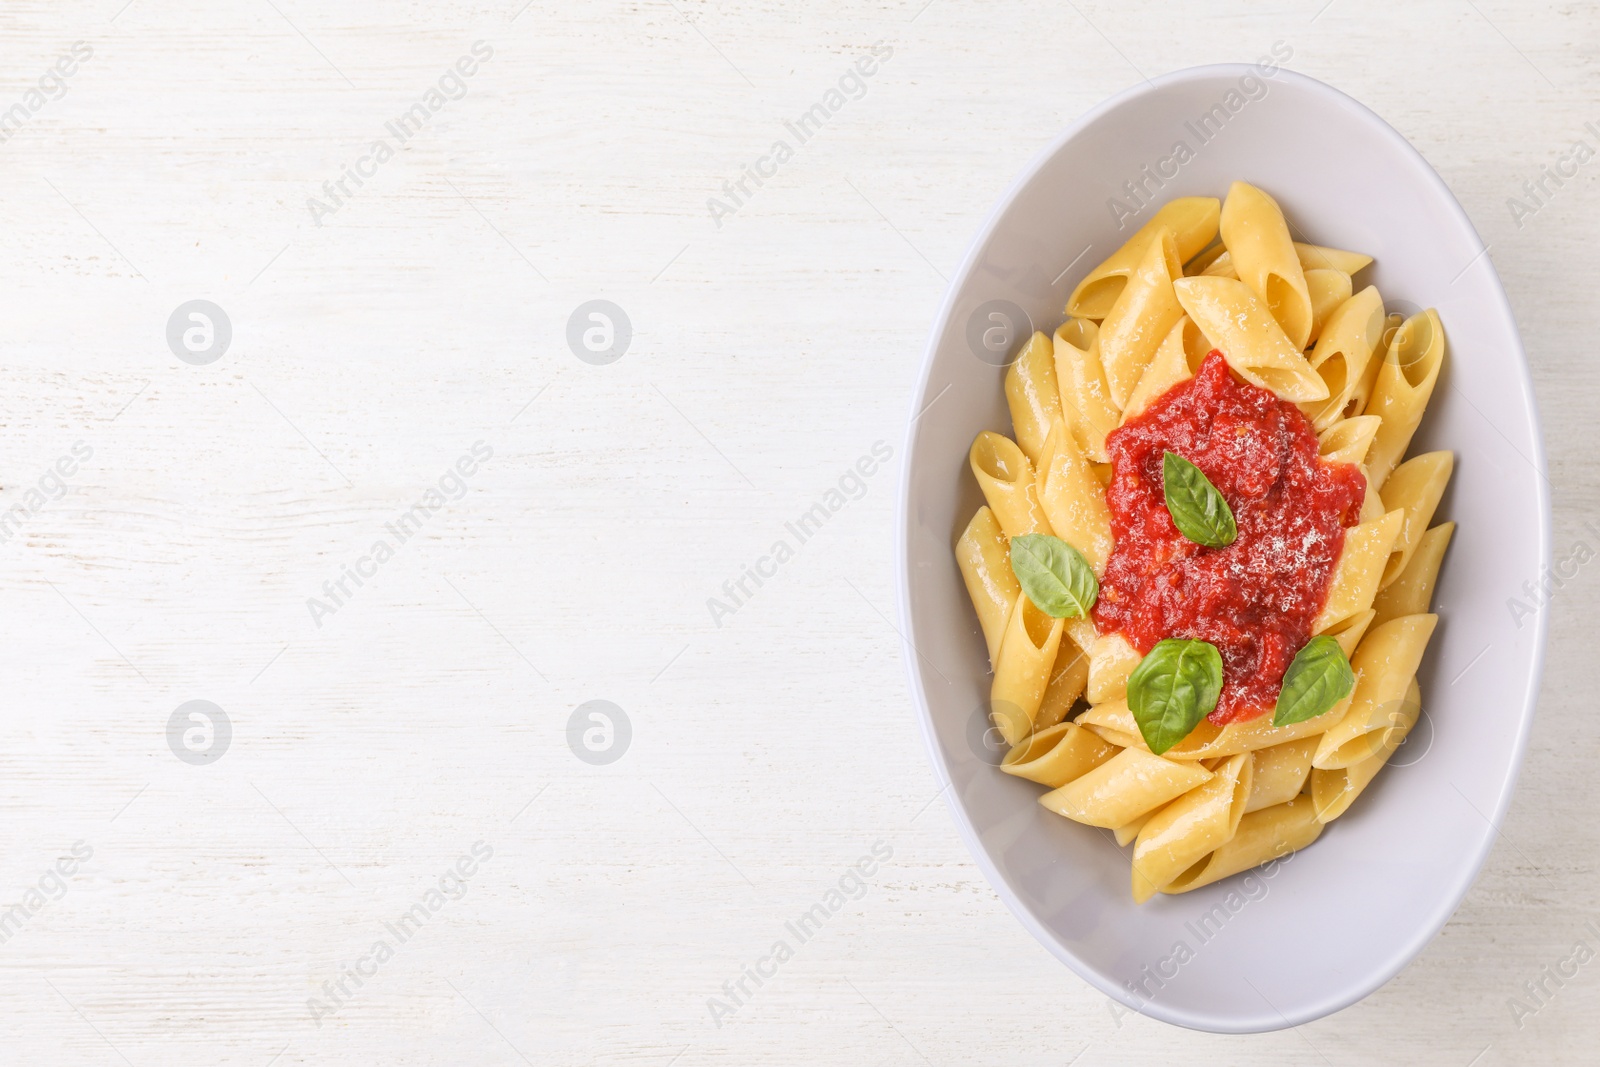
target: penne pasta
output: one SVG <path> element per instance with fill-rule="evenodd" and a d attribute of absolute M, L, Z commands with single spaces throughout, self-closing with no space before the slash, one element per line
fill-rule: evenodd
<path fill-rule="evenodd" d="M 1351 414 L 1351 399 L 1364 377 L 1375 348 L 1381 339 L 1384 322 L 1382 299 L 1375 287 L 1368 286 L 1339 307 L 1328 320 L 1310 358 L 1311 365 L 1328 389 L 1327 399 L 1301 406 L 1318 432 L 1322 431 Z"/>
<path fill-rule="evenodd" d="M 1334 270 L 1349 276 L 1358 272 L 1372 262 L 1372 257 L 1363 254 L 1324 247 L 1301 242 L 1294 242 L 1293 247 L 1303 271 L 1320 270 Z M 1238 278 L 1231 255 L 1225 250 L 1191 270 L 1187 268 L 1185 273 Z"/>
<path fill-rule="evenodd" d="M 1064 620 L 1066 633 L 1077 646 L 1082 650 L 1088 651 L 1092 649 L 1099 636 L 1098 630 L 1090 617 L 1075 616 Z"/>
<path fill-rule="evenodd" d="M 1375 623 L 1382 623 L 1404 615 L 1423 614 L 1431 610 L 1432 595 L 1438 572 L 1455 527 L 1455 522 L 1447 522 L 1424 532 L 1401 573 L 1388 587 L 1380 591 L 1374 601 Z"/>
<path fill-rule="evenodd" d="M 1121 633 L 1110 633 L 1099 637 L 1090 650 L 1086 696 L 1093 706 L 1124 699 L 1129 676 L 1143 658 Z"/>
<path fill-rule="evenodd" d="M 1383 420 L 1368 455 L 1367 464 L 1372 480 L 1380 489 L 1405 452 L 1418 426 L 1436 383 L 1445 352 L 1445 336 L 1436 312 L 1430 309 L 1406 320 L 1396 332 L 1377 375 L 1366 412 L 1380 416 Z"/>
<path fill-rule="evenodd" d="M 1305 270 L 1321 269 L 1333 269 L 1352 276 L 1373 262 L 1372 257 L 1361 253 L 1347 251 L 1301 242 L 1295 242 L 1294 247 L 1300 263 Z"/>
<path fill-rule="evenodd" d="M 1333 637 L 1339 644 L 1347 660 L 1353 655 L 1365 633 L 1376 620 L 1376 613 L 1372 608 L 1346 618 L 1324 632 L 1328 636 Z"/>
<path fill-rule="evenodd" d="M 1183 316 L 1170 329 L 1141 375 L 1122 412 L 1122 422 L 1142 414 L 1149 405 L 1173 387 L 1193 377 L 1211 348 L 1204 335 L 1188 316 Z"/>
<path fill-rule="evenodd" d="M 1219 727 L 1203 719 L 1186 738 L 1163 754 L 1167 759 L 1184 762 L 1224 757 L 1258 750 L 1321 734 L 1331 729 L 1344 714 L 1339 706 L 1322 715 L 1283 727 L 1273 726 L 1271 714 Z M 1092 705 L 1075 720 L 1109 742 L 1125 748 L 1149 751 L 1126 700 Z"/>
<path fill-rule="evenodd" d="M 1132 732 L 1096 722 L 1091 721 L 1079 723 L 1101 738 L 1119 748 L 1131 748 L 1148 751 L 1148 747 L 1143 743 L 1143 739 L 1136 731 Z M 1104 709 L 1110 709 L 1110 713 L 1117 710 L 1121 702 L 1102 705 L 1092 705 L 1079 719 L 1094 715 Z M 1132 722 L 1131 715 L 1126 717 Z"/>
<path fill-rule="evenodd" d="M 1068 717 L 1084 691 L 1088 676 L 1089 658 L 1064 629 L 1054 664 L 1038 712 L 1034 718 L 1034 729 L 1040 730 L 1060 723 Z"/>
<path fill-rule="evenodd" d="M 1207 857 L 1184 872 L 1163 890 L 1170 894 L 1188 892 L 1262 865 L 1311 845 L 1320 835 L 1324 824 L 1316 819 L 1312 798 L 1302 796 L 1287 802 L 1244 815 L 1234 835 Z"/>
<path fill-rule="evenodd" d="M 1385 362 L 1393 340 L 1404 320 L 1403 316 L 1398 313 L 1391 313 L 1385 316 L 1380 337 L 1363 376 L 1352 393 L 1347 410 L 1366 415 L 1378 374 Z"/>
<path fill-rule="evenodd" d="M 1347 767 L 1329 770 L 1314 769 L 1311 776 L 1311 796 L 1318 821 L 1326 824 L 1344 813 L 1406 738 L 1421 714 L 1421 699 L 1419 686 L 1413 677 L 1400 706 L 1389 716 L 1389 725 L 1384 728 L 1375 743 L 1376 751 L 1358 762 Z"/>
<path fill-rule="evenodd" d="M 1312 773 L 1311 760 L 1318 743 L 1318 735 L 1308 737 L 1255 751 L 1251 787 L 1244 810 L 1248 813 L 1291 801 L 1302 792 Z"/>
<path fill-rule="evenodd" d="M 1184 273 L 1190 276 L 1203 273 L 1205 269 L 1218 259 L 1227 255 L 1227 250 L 1224 244 L 1217 242 L 1185 262 Z"/>
<path fill-rule="evenodd" d="M 1048 523 L 1037 497 L 1036 477 L 1031 463 L 1015 442 L 999 434 L 985 431 L 978 435 L 969 451 L 969 464 L 990 508 L 1007 538 L 1048 531 Z"/>
<path fill-rule="evenodd" d="M 1365 484 L 1365 492 L 1358 519 L 1360 523 L 1374 522 L 1386 513 L 1380 495 L 1368 474 L 1365 464 L 1361 464 L 1360 468 Z"/>
<path fill-rule="evenodd" d="M 1120 409 L 1124 407 L 1159 345 L 1183 314 L 1173 289 L 1173 281 L 1183 276 L 1174 235 L 1164 228 L 1152 241 L 1101 324 L 1099 334 L 1101 360 L 1113 405 Z"/>
<path fill-rule="evenodd" d="M 1341 419 L 1319 433 L 1319 452 L 1322 458 L 1331 463 L 1349 463 L 1359 465 L 1363 463 L 1381 422 L 1379 416 L 1361 415 Z"/>
<path fill-rule="evenodd" d="M 1042 332 L 1035 332 L 1023 349 L 1007 370 L 1004 388 L 1010 410 L 1016 442 L 1029 459 L 1037 464 L 1048 433 L 1052 425 L 1063 418 L 1059 391 L 1055 371 L 1053 345 L 1050 338 Z"/>
<path fill-rule="evenodd" d="M 1001 643 L 991 686 L 991 716 L 1008 745 L 1015 745 L 1032 730 L 1052 674 L 1062 636 L 1062 620 L 1046 615 L 1025 594 L 1020 596 L 1011 614 Z"/>
<path fill-rule="evenodd" d="M 1148 248 L 1162 230 L 1170 230 L 1174 235 L 1179 261 L 1187 260 L 1210 244 L 1217 236 L 1221 201 L 1208 197 L 1187 197 L 1173 200 L 1162 206 L 1148 222 L 1114 253 L 1098 265 L 1074 288 L 1066 307 L 1067 316 L 1099 320 L 1106 317 Z"/>
<path fill-rule="evenodd" d="M 1349 275 L 1341 271 L 1325 268 L 1315 268 L 1305 270 L 1305 279 L 1312 306 L 1312 324 L 1307 343 L 1314 343 L 1319 339 L 1331 315 L 1352 296 L 1353 286 Z"/>
<path fill-rule="evenodd" d="M 1094 734 L 1073 723 L 1061 723 L 1031 734 L 1008 752 L 1001 764 L 1001 771 L 1054 788 L 1063 786 L 1110 760 L 1118 752 L 1117 748 L 1104 742 Z"/>
<path fill-rule="evenodd" d="M 1350 663 L 1357 677 L 1349 709 L 1337 725 L 1325 732 L 1313 757 L 1313 767 L 1325 770 L 1344 769 L 1376 753 L 1384 730 L 1392 725 L 1437 622 L 1437 615 L 1423 614 L 1398 617 L 1370 630 Z"/>
<path fill-rule="evenodd" d="M 1037 473 L 1037 497 L 1050 526 L 1056 535 L 1082 553 L 1098 575 L 1102 575 L 1114 545 L 1110 513 L 1105 500 L 1105 494 L 1076 439 L 1064 422 L 1058 420 L 1051 429 L 1043 448 Z"/>
<path fill-rule="evenodd" d="M 1214 347 L 1222 351 L 1230 367 L 1244 379 L 1292 402 L 1301 403 L 1327 399 L 1328 388 L 1254 293 L 1240 280 L 1202 276 L 1177 280 L 1173 285 L 1180 305 Z"/>
<path fill-rule="evenodd" d="M 991 509 L 984 505 L 974 516 L 956 543 L 956 558 L 986 641 L 991 667 L 997 660 L 1000 642 L 1013 607 L 1020 593 L 1020 586 L 1009 563 L 1009 550 L 1003 533 Z"/>
<path fill-rule="evenodd" d="M 1040 803 L 1049 810 L 1080 823 L 1110 829 L 1124 825 L 1187 792 L 1211 778 L 1212 773 L 1192 762 L 1171 761 L 1139 749 L 1123 749 L 1109 760 L 1068 783 L 1040 797 Z"/>
<path fill-rule="evenodd" d="M 1404 513 L 1396 511 L 1345 530 L 1343 547 L 1330 584 L 1324 607 L 1312 624 L 1313 635 L 1323 633 L 1352 616 L 1369 609 L 1378 591 L 1384 571 L 1404 520 Z"/>
<path fill-rule="evenodd" d="M 1114 829 L 1113 834 L 1119 846 L 1126 847 L 1134 841 L 1145 824 L 1157 813 L 1153 810 L 1135 818 L 1131 821 Z"/>
<path fill-rule="evenodd" d="M 1220 212 L 1220 233 L 1238 277 L 1263 302 L 1297 352 L 1306 346 L 1312 326 L 1312 305 L 1303 270 L 1281 209 L 1270 195 L 1246 182 L 1233 182 Z"/>
<path fill-rule="evenodd" d="M 1109 459 L 1104 438 L 1120 423 L 1120 413 L 1112 403 L 1100 356 L 1098 324 L 1086 319 L 1073 319 L 1059 327 L 1053 336 L 1053 349 L 1062 410 L 1079 442 L 1083 454 L 1092 461 L 1102 463 Z"/>
<path fill-rule="evenodd" d="M 1386 509 L 1403 511 L 1404 520 L 1386 565 L 1379 589 L 1387 588 L 1399 578 L 1424 535 L 1447 485 L 1453 469 L 1453 454 L 1447 451 L 1426 453 L 1408 460 L 1395 469 L 1384 485 L 1381 494 Z"/>
<path fill-rule="evenodd" d="M 1253 756 L 1244 752 L 1224 760 L 1215 770 L 1211 778 L 1160 809 L 1143 824 L 1134 843 L 1131 883 L 1134 901 L 1141 904 L 1234 836 L 1245 811 L 1252 788 Z"/>
<path fill-rule="evenodd" d="M 1319 434 L 1319 455 L 1329 463 L 1348 463 L 1356 465 L 1363 475 L 1365 491 L 1358 522 L 1365 523 L 1374 521 L 1386 514 L 1382 499 L 1367 474 L 1364 461 L 1381 421 L 1377 416 L 1361 415 L 1340 419 Z"/>

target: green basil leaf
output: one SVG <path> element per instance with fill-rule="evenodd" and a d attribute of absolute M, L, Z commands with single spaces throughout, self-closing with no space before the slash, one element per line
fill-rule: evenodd
<path fill-rule="evenodd" d="M 1163 457 L 1163 476 L 1165 503 L 1175 525 L 1187 539 L 1207 547 L 1220 548 L 1232 544 L 1238 535 L 1235 519 L 1225 499 L 1205 475 L 1192 463 L 1169 450 Z"/>
<path fill-rule="evenodd" d="M 1159 642 L 1141 661 L 1129 677 L 1127 688 L 1129 706 L 1150 752 L 1162 754 L 1185 738 L 1216 706 L 1223 683 L 1223 667 L 1219 651 L 1210 643 L 1198 640 L 1165 639 Z"/>
<path fill-rule="evenodd" d="M 1331 636 L 1321 635 L 1311 639 L 1297 654 L 1285 674 L 1273 717 L 1273 726 L 1284 726 L 1305 721 L 1325 713 L 1337 704 L 1352 691 L 1355 681 L 1354 673 L 1339 643 Z"/>
<path fill-rule="evenodd" d="M 1012 569 L 1026 595 L 1043 612 L 1055 618 L 1087 617 L 1098 595 L 1098 582 L 1092 567 L 1079 551 L 1061 539 L 1046 534 L 1027 534 L 1011 538 L 1010 557 Z"/>

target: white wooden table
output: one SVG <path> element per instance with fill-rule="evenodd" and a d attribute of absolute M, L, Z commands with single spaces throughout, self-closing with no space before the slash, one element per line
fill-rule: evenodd
<path fill-rule="evenodd" d="M 1578 138 L 1600 149 L 1600 14 L 1583 3 L 1300 1 L 1285 5 L 843 3 L 310 3 L 293 0 L 23 0 L 0 9 L 1 582 L 6 742 L 0 746 L 0 1062 L 51 1064 L 640 1064 L 1593 1063 L 1600 1024 L 1600 962 L 1579 968 L 1532 1018 L 1514 1019 L 1509 1002 L 1583 940 L 1599 951 L 1595 805 L 1600 577 L 1586 567 L 1557 594 L 1542 703 L 1519 793 L 1487 869 L 1452 921 L 1413 965 L 1363 1004 L 1294 1032 L 1220 1039 L 1117 1013 L 1023 932 L 970 861 L 935 790 L 909 706 L 892 606 L 891 522 L 909 394 L 944 280 L 1005 183 L 1071 118 L 1145 75 L 1290 48 L 1288 65 L 1350 91 L 1398 126 L 1438 168 L 1475 219 L 1516 306 L 1540 391 L 1561 556 L 1579 538 L 1600 549 L 1593 413 L 1600 394 L 1600 162 L 1590 162 L 1521 220 L 1506 204 Z M 826 523 L 757 583 L 740 578 L 865 456 L 871 462 Z M 842 881 L 850 895 L 803 944 L 786 927 Z M 623 309 L 630 337 L 581 316 L 569 347 L 568 317 L 592 299 Z M 217 306 L 209 321 L 168 318 L 195 299 Z M 207 719 L 169 721 L 190 700 L 221 708 Z"/>

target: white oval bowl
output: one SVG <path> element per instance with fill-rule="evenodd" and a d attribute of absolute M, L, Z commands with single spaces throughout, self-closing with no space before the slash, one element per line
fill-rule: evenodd
<path fill-rule="evenodd" d="M 1507 603 L 1544 574 L 1550 559 L 1550 518 L 1537 416 L 1525 358 L 1502 287 L 1470 221 L 1440 178 L 1400 134 L 1352 98 L 1306 76 L 1243 65 L 1215 65 L 1177 72 L 1123 93 L 1079 119 L 1013 184 L 984 225 L 947 292 L 928 346 L 907 438 L 898 530 L 899 600 L 912 692 L 929 752 L 962 837 L 999 895 L 1039 941 L 1092 985 L 1132 1009 L 1184 1027 L 1231 1034 L 1294 1026 L 1349 1006 L 1397 974 L 1448 921 L 1488 855 L 1511 796 L 1531 724 L 1544 643 L 1546 613 L 1515 618 Z M 980 430 L 1010 431 L 1000 368 L 968 344 L 968 322 L 986 300 L 1011 300 L 1050 333 L 1074 284 L 1172 196 L 1222 196 L 1235 178 L 1262 186 L 1277 199 L 1303 240 L 1372 254 L 1376 261 L 1357 281 L 1378 286 L 1392 310 L 1437 306 L 1449 340 L 1447 363 L 1411 453 L 1446 448 L 1456 452 L 1455 476 L 1436 518 L 1459 523 L 1435 593 L 1441 621 L 1420 674 L 1426 720 L 1354 806 L 1312 845 L 1275 869 L 1136 906 L 1130 899 L 1129 860 L 1108 833 L 1061 819 L 1036 803 L 1043 787 L 1002 774 L 982 741 L 989 674 L 985 647 L 951 551 L 954 541 L 982 499 L 967 466 L 967 448 Z M 1138 212 L 1119 229 L 1109 201 L 1115 195 Z M 1147 206 L 1140 208 L 1123 183 L 1143 179 Z M 1192 149 L 1192 159 L 1176 164 L 1178 141 Z"/>

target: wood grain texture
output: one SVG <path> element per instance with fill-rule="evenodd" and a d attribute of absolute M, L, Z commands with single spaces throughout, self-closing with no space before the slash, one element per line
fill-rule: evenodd
<path fill-rule="evenodd" d="M 1586 966 L 1520 1027 L 1506 1006 L 1600 916 L 1593 809 L 1600 663 L 1590 649 L 1600 581 L 1587 566 L 1556 595 L 1543 697 L 1519 791 L 1489 865 L 1452 921 L 1414 964 L 1362 1004 L 1296 1031 L 1243 1039 L 1205 1036 L 1126 1016 L 1046 954 L 1006 912 L 957 839 L 913 725 L 893 615 L 890 528 L 908 398 L 944 282 L 1001 190 L 1067 121 L 1146 75 L 1292 47 L 1290 66 L 1354 93 L 1416 143 L 1472 214 L 1515 306 L 1539 387 L 1560 556 L 1600 520 L 1592 425 L 1600 384 L 1599 160 L 1517 225 L 1505 203 L 1600 116 L 1600 17 L 1590 5 L 1464 0 L 1172 4 L 645 2 L 306 3 L 302 0 L 23 0 L 0 9 L 1 113 L 80 39 L 94 55 L 0 147 L 4 355 L 0 397 L 0 514 L 44 481 L 47 497 L 0 546 L 7 741 L 0 749 L 0 915 L 44 880 L 43 904 L 0 943 L 0 1060 L 64 1065 L 969 1063 L 1432 1064 L 1590 1063 L 1600 1031 L 1600 962 Z M 877 841 L 894 855 L 733 1017 L 716 1026 L 706 1005 Z M 894 50 L 865 88 L 719 226 L 705 206 L 879 40 Z M 706 606 L 881 439 L 896 455 L 720 627 Z M 480 440 L 494 454 L 320 627 L 306 607 Z M 454 98 L 320 221 L 306 207 L 479 40 L 494 50 Z M 480 841 L 494 851 L 333 1013 L 315 1021 L 307 1007 Z M 223 359 L 191 367 L 167 350 L 167 317 L 195 297 L 222 305 L 235 333 Z M 567 349 L 567 316 L 595 297 L 624 307 L 634 333 L 623 359 L 594 367 Z M 633 743 L 617 763 L 591 767 L 567 747 L 568 716 L 594 698 L 625 708 Z M 177 760 L 165 733 L 175 707 L 200 698 L 227 710 L 232 746 L 209 767 Z M 79 841 L 92 850 L 58 897 L 50 870 Z M 80 441 L 93 453 L 58 484 L 47 475 Z"/>

